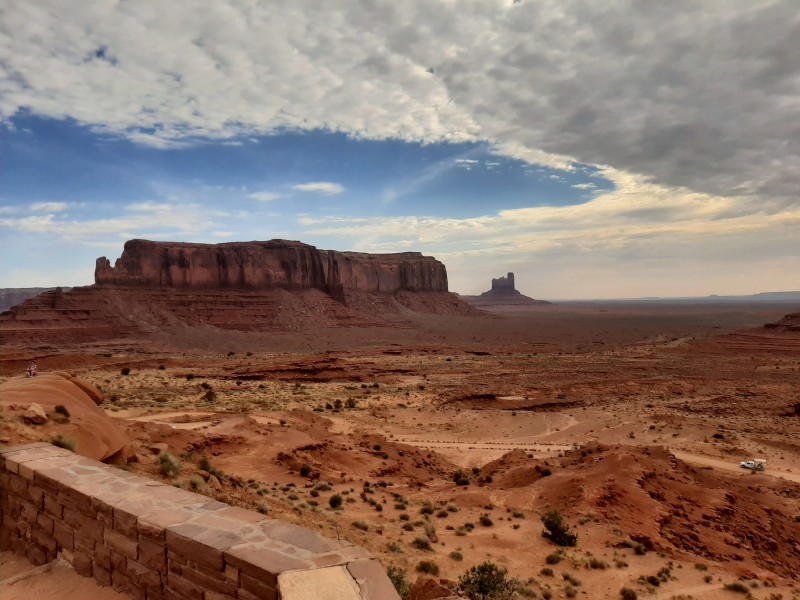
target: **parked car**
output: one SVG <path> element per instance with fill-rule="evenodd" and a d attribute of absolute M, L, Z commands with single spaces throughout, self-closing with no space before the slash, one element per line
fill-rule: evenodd
<path fill-rule="evenodd" d="M 753 459 L 749 460 L 740 462 L 740 467 L 749 469 L 757 471 L 764 471 L 766 467 L 766 460 L 762 459 Z"/>

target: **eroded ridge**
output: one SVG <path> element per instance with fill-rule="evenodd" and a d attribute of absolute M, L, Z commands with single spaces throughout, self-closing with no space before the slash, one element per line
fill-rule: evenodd
<path fill-rule="evenodd" d="M 106 465 L 43 442 L 6 448 L 0 452 L 0 483 L 2 487 L 2 547 L 26 555 L 33 564 L 44 564 L 59 556 L 71 563 L 77 572 L 137 599 L 240 600 L 400 600 L 381 565 L 364 549 L 329 539 L 307 529 L 217 501 Z"/>

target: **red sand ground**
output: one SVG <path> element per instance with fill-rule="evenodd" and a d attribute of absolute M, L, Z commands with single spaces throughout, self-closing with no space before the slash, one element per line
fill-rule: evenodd
<path fill-rule="evenodd" d="M 798 307 L 759 305 L 605 305 L 538 306 L 500 316 L 464 317 L 408 313 L 391 327 L 321 327 L 312 335 L 284 332 L 260 333 L 164 328 L 147 341 L 112 340 L 102 344 L 46 349 L 5 346 L 1 362 L 6 376 L 21 372 L 32 358 L 45 370 L 69 370 L 101 387 L 107 399 L 103 406 L 134 442 L 139 460 L 128 467 L 161 478 L 155 456 L 165 443 L 171 453 L 182 456 L 182 470 L 175 482 L 236 504 L 256 508 L 371 548 L 386 565 L 399 566 L 413 580 L 420 560 L 435 560 L 445 578 L 456 579 L 468 568 L 488 558 L 504 566 L 538 595 L 565 596 L 571 587 L 587 598 L 617 597 L 620 587 L 631 587 L 647 598 L 736 598 L 722 586 L 742 578 L 755 598 L 799 597 L 800 547 L 800 334 L 787 328 L 762 329 Z M 555 566 L 544 560 L 557 549 L 541 535 L 541 515 L 552 508 L 561 511 L 579 538 Z M 3 443 L 15 443 L 53 435 L 53 426 L 32 427 L 14 418 L 4 420 Z M 738 461 L 755 456 L 767 458 L 768 472 L 754 476 L 738 467 Z M 212 479 L 198 465 L 203 456 L 222 474 Z M 328 502 L 334 494 L 342 495 L 342 507 L 332 511 Z M 415 548 L 415 538 L 427 539 L 431 550 Z M 456 485 L 453 476 L 459 470 L 469 485 Z"/>

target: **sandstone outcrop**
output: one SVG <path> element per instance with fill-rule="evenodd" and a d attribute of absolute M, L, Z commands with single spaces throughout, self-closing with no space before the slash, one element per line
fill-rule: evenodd
<path fill-rule="evenodd" d="M 313 246 L 299 242 L 280 240 L 210 244 L 179 243 L 130 240 L 125 245 L 122 255 L 113 266 L 106 257 L 99 258 L 96 264 L 95 281 L 98 285 L 124 287 L 139 286 L 165 288 L 231 288 L 257 290 L 280 288 L 290 290 L 317 289 L 338 297 L 346 291 L 393 294 L 399 291 L 448 292 L 445 266 L 435 259 L 416 252 L 392 254 L 372 254 L 319 250 Z"/>
<path fill-rule="evenodd" d="M 146 340 L 154 337 L 177 336 L 184 342 L 217 329 L 257 332 L 313 332 L 332 327 L 384 327 L 387 318 L 401 319 L 410 312 L 472 316 L 477 311 L 448 291 L 447 274 L 443 263 L 417 252 L 374 254 L 320 250 L 307 244 L 285 240 L 215 244 L 173 243 L 131 239 L 114 265 L 105 256 L 96 260 L 95 285 L 47 291 L 0 314 L 0 330 L 5 344 L 61 350 L 65 347 L 116 340 Z"/>
<path fill-rule="evenodd" d="M 461 296 L 462 299 L 474 306 L 481 308 L 490 308 L 496 306 L 522 306 L 545 305 L 550 303 L 548 301 L 536 300 L 520 293 L 515 286 L 515 278 L 513 272 L 509 272 L 505 277 L 493 278 L 492 281 L 491 289 L 477 296 Z"/>
<path fill-rule="evenodd" d="M 90 395 L 84 388 L 95 386 L 79 379 L 77 383 L 64 374 L 46 373 L 32 378 L 13 378 L 0 385 L 0 404 L 7 420 L 17 416 L 38 424 L 37 429 L 47 440 L 56 435 L 61 435 L 66 439 L 76 442 L 76 453 L 97 460 L 126 459 L 130 453 L 130 441 L 127 436 L 106 414 L 96 403 L 95 398 L 102 396 L 96 389 Z M 65 406 L 70 416 L 67 423 L 57 423 L 47 417 L 53 415 L 57 405 Z"/>

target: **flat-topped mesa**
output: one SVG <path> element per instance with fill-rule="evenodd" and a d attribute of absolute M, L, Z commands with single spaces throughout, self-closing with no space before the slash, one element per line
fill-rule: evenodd
<path fill-rule="evenodd" d="M 96 260 L 95 283 L 104 286 L 133 287 L 273 289 L 318 289 L 335 296 L 351 291 L 392 294 L 401 291 L 421 291 L 448 292 L 446 267 L 437 260 L 417 252 L 390 254 L 373 254 L 319 250 L 313 246 L 296 241 L 276 240 L 213 244 L 158 242 L 137 239 L 126 242 L 122 255 L 113 266 L 105 256 Z"/>

